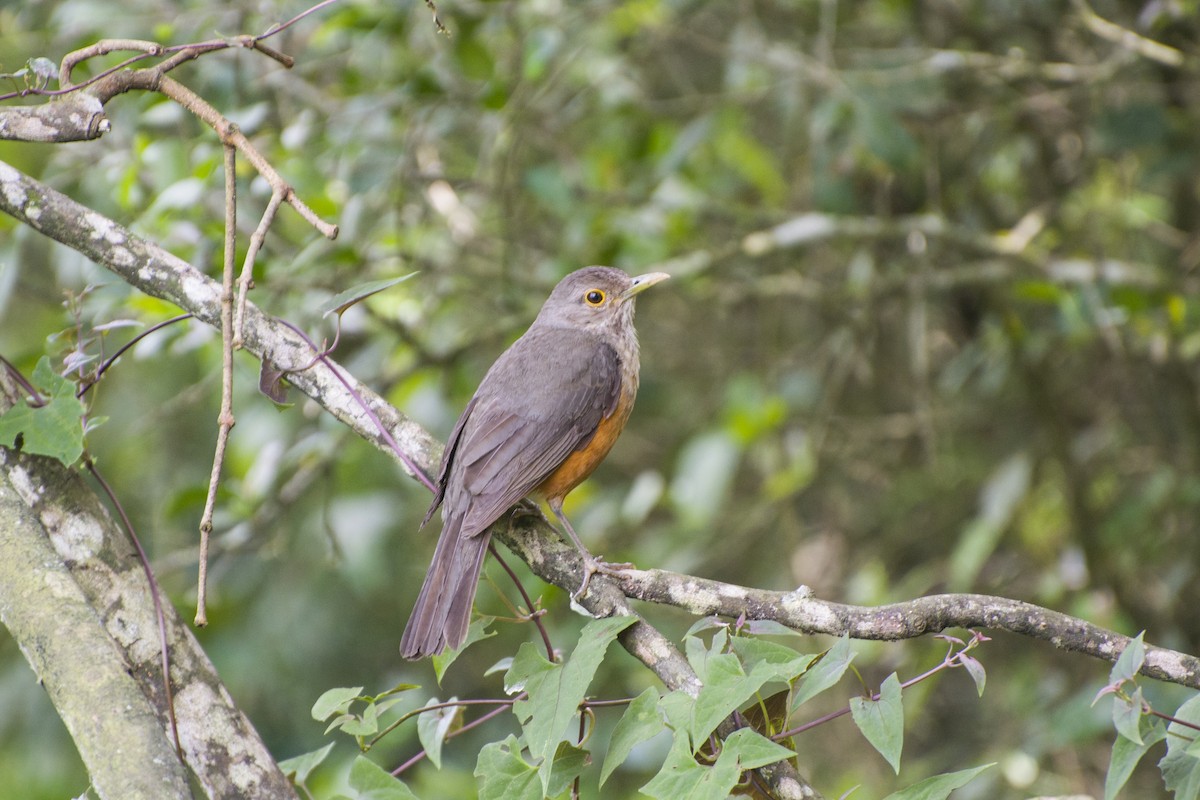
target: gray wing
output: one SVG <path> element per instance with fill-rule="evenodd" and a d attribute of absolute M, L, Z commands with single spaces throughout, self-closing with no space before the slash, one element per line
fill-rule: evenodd
<path fill-rule="evenodd" d="M 546 329 L 528 332 L 497 360 L 481 384 L 458 427 L 462 428 L 444 471 L 447 508 L 464 513 L 462 536 L 472 536 L 489 527 L 500 515 L 539 486 L 570 454 L 590 442 L 602 420 L 614 412 L 620 395 L 620 362 L 614 349 L 593 336 L 568 330 Z M 574 357 L 550 370 L 541 361 L 546 350 L 538 345 L 544 343 L 552 352 L 571 352 Z"/>
<path fill-rule="evenodd" d="M 439 471 L 435 482 L 436 488 L 434 497 L 421 524 L 421 528 L 427 524 L 444 499 L 450 467 L 454 461 L 457 450 L 465 424 L 470 417 L 477 400 L 473 397 L 457 421 L 450 435 L 442 455 Z"/>

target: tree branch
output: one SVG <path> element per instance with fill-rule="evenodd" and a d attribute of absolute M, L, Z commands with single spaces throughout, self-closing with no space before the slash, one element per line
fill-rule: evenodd
<path fill-rule="evenodd" d="M 775 621 L 801 632 L 849 636 L 856 639 L 896 641 L 940 632 L 949 628 L 982 628 L 1007 631 L 1048 642 L 1061 649 L 1115 662 L 1131 638 L 1065 614 L 1009 598 L 975 594 L 932 595 L 890 605 L 874 607 L 853 606 L 815 599 L 804 587 L 788 593 L 749 588 L 660 570 L 633 570 L 621 575 L 621 588 L 627 596 L 659 604 L 675 606 L 696 614 Z M 1200 658 L 1168 649 L 1146 645 L 1146 661 L 1140 672 L 1148 677 L 1200 689 Z"/>
<path fill-rule="evenodd" d="M 0 617 L 16 638 L 74 738 L 98 794 L 107 800 L 151 800 L 192 797 L 185 772 L 171 745 L 170 724 L 160 664 L 159 628 L 151 590 L 131 543 L 81 477 L 53 459 L 19 454 L 0 446 L 0 518 L 8 523 L 0 528 Z M 231 800 L 246 798 L 293 799 L 296 794 L 246 717 L 236 708 L 206 655 L 174 608 L 167 604 L 165 612 L 180 743 L 188 765 L 209 798 Z"/>
<path fill-rule="evenodd" d="M 104 113 L 103 103 L 94 95 L 83 92 L 76 92 L 44 104 L 31 106 L 17 106 L 0 109 L 0 139 L 47 143 L 75 142 L 96 139 L 111 129 L 111 123 Z"/>
<path fill-rule="evenodd" d="M 28 502 L 40 497 L 43 510 L 57 510 L 60 535 L 69 522 L 78 547 L 99 544 L 94 521 L 65 505 L 57 505 L 38 472 L 40 465 L 0 447 L 0 553 L 0 620 L 15 638 L 73 738 L 98 795 L 103 798 L 145 800 L 191 797 L 186 772 L 162 732 L 156 710 L 129 669 L 123 650 L 109 636 L 90 601 L 51 542 L 45 526 Z"/>

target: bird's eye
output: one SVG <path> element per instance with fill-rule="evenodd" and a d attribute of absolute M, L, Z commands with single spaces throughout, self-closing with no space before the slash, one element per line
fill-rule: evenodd
<path fill-rule="evenodd" d="M 596 307 L 602 305 L 606 298 L 606 293 L 599 289 L 591 289 L 585 294 L 584 299 L 589 306 Z"/>

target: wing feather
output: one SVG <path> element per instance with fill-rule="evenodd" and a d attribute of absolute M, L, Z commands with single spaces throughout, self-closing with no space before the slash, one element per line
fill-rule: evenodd
<path fill-rule="evenodd" d="M 500 357 L 484 379 L 459 422 L 439 480 L 448 508 L 464 510 L 462 536 L 473 536 L 489 527 L 500 515 L 539 486 L 573 452 L 589 444 L 601 421 L 613 413 L 619 400 L 621 367 L 616 351 L 597 337 L 585 332 L 563 329 L 531 330 Z M 546 352 L 573 354 L 568 364 L 546 363 Z"/>

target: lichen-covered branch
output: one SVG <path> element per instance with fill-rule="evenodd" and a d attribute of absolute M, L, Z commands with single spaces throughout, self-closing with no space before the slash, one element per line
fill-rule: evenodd
<path fill-rule="evenodd" d="M 1115 662 L 1131 638 L 1065 614 L 1009 598 L 974 594 L 934 595 L 879 607 L 852 606 L 817 599 L 804 589 L 783 592 L 755 589 L 659 570 L 635 570 L 622 575 L 621 586 L 627 596 L 651 602 L 679 607 L 697 615 L 716 615 L 775 621 L 801 632 L 837 635 L 846 634 L 855 639 L 896 641 L 957 628 L 981 628 L 1006 631 L 1049 642 L 1058 648 Z M 1142 674 L 1149 677 L 1200 689 L 1200 658 L 1148 644 Z"/>
<path fill-rule="evenodd" d="M 15 453 L 0 447 L 0 575 L 0 620 L 14 637 L 74 739 L 96 793 L 107 800 L 165 800 L 191 798 L 186 772 L 163 732 L 153 706 L 128 668 L 125 655 L 109 636 L 90 601 L 49 539 L 45 525 L 30 505 L 40 500 L 58 522 L 64 544 L 73 551 L 98 545 L 101 537 L 86 517 L 51 500 L 41 478 L 19 462 Z"/>
<path fill-rule="evenodd" d="M 80 92 L 64 96 L 40 105 L 7 107 L 0 110 L 0 139 L 47 143 L 86 141 L 97 138 L 110 129 L 111 123 L 105 114 L 103 104 L 96 96 Z"/>
<path fill-rule="evenodd" d="M 71 732 L 99 796 L 116 800 L 191 798 L 186 772 L 172 746 L 160 662 L 159 628 L 149 585 L 131 543 L 81 477 L 53 459 L 23 455 L 0 447 L 0 574 L 0 617 L 17 640 Z M 297 795 L 248 720 L 235 705 L 185 623 L 169 604 L 165 609 L 179 736 L 186 762 L 208 797 L 232 800 L 248 797 L 291 800 Z"/>

